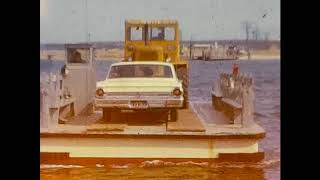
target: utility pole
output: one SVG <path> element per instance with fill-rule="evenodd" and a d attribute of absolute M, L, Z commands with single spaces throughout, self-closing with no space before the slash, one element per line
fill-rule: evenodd
<path fill-rule="evenodd" d="M 85 31 L 86 35 L 86 41 L 89 45 L 90 39 L 90 34 L 88 28 L 88 4 L 87 0 L 85 0 L 85 25 L 86 33 Z"/>
<path fill-rule="evenodd" d="M 192 54 L 192 33 L 191 35 L 189 45 L 189 60 L 191 60 L 192 56 L 191 58 Z"/>
<path fill-rule="evenodd" d="M 268 42 L 269 41 L 269 37 L 270 33 L 268 32 L 266 32 L 265 35 L 265 42 Z"/>
<path fill-rule="evenodd" d="M 260 30 L 257 24 L 255 24 L 254 29 L 253 31 L 252 29 L 252 36 L 254 37 L 251 37 L 257 41 L 259 38 L 260 34 Z"/>
<path fill-rule="evenodd" d="M 243 24 L 245 30 L 246 36 L 246 48 L 248 59 L 250 59 L 249 44 L 248 45 L 249 41 L 250 31 L 251 27 L 251 23 L 249 21 L 245 21 Z"/>

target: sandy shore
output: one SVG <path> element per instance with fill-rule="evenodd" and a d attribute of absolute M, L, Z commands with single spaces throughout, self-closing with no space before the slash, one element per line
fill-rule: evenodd
<path fill-rule="evenodd" d="M 253 56 L 252 54 L 250 60 L 280 60 L 281 58 L 280 54 L 278 55 L 257 55 L 253 54 Z M 241 56 L 243 57 L 239 57 L 239 60 L 249 60 L 247 56 Z"/>
<path fill-rule="evenodd" d="M 279 60 L 281 59 L 280 50 L 278 49 L 270 49 L 266 50 L 253 50 L 251 51 L 251 55 L 250 59 L 253 60 Z M 244 60 L 248 60 L 248 56 L 244 55 L 245 56 L 242 56 L 238 59 Z"/>
<path fill-rule="evenodd" d="M 117 61 L 123 60 L 124 56 L 124 54 L 123 49 L 96 49 L 95 52 L 95 59 L 98 60 L 103 60 L 107 61 L 114 60 L 119 60 Z M 50 56 L 52 60 L 58 60 L 65 61 L 66 57 L 65 51 L 63 50 L 44 50 L 40 51 L 40 60 L 49 60 L 49 58 Z"/>

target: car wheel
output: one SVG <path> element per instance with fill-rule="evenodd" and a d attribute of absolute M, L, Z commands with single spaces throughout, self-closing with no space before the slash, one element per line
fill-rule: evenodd
<path fill-rule="evenodd" d="M 212 106 L 213 106 L 215 110 L 220 111 L 223 109 L 223 105 L 221 101 L 221 97 L 217 97 L 213 95 L 212 96 Z"/>
<path fill-rule="evenodd" d="M 183 97 L 184 97 L 184 101 L 182 109 L 188 109 L 189 105 L 188 90 L 189 83 L 189 79 L 188 70 L 186 66 L 182 66 L 177 68 L 177 75 L 179 79 L 183 81 L 183 88 L 184 92 Z"/>
<path fill-rule="evenodd" d="M 177 109 L 171 109 L 170 112 L 170 122 L 176 122 L 178 118 L 178 114 Z"/>
<path fill-rule="evenodd" d="M 103 120 L 106 121 L 110 121 L 111 119 L 111 110 L 107 108 L 103 108 Z"/>

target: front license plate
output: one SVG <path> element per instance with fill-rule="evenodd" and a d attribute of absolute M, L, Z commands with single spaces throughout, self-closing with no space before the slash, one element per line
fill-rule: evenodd
<path fill-rule="evenodd" d="M 147 102 L 145 101 L 131 101 L 131 107 L 134 108 L 147 108 L 148 106 Z"/>

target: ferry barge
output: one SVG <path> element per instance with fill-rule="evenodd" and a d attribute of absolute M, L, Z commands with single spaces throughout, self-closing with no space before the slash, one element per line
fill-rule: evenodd
<path fill-rule="evenodd" d="M 254 121 L 254 102 L 253 79 L 247 75 L 222 73 L 212 89 L 212 103 L 190 102 L 188 108 L 177 110 L 179 115 L 177 121 L 168 121 L 168 116 L 158 113 L 111 113 L 111 121 L 103 121 L 103 114 L 101 109 L 95 108 L 92 101 L 96 88 L 94 49 L 91 45 L 72 44 L 67 46 L 67 60 L 75 49 L 80 52 L 86 57 L 86 61 L 81 64 L 77 64 L 67 61 L 63 69 L 58 74 L 49 74 L 41 79 L 40 84 L 40 164 L 105 164 L 115 162 L 133 162 L 151 160 L 178 161 L 192 161 L 196 162 L 211 161 L 261 161 L 264 157 L 264 152 L 260 151 L 258 144 L 265 136 L 265 130 Z"/>

